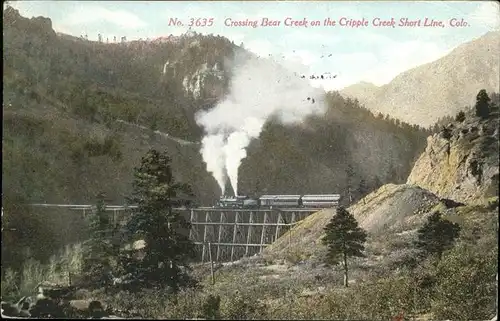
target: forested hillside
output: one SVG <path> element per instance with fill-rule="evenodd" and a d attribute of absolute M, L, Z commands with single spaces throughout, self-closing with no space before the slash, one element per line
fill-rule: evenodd
<path fill-rule="evenodd" d="M 15 195 L 30 202 L 92 202 L 96 193 L 102 189 L 112 203 L 121 203 L 129 192 L 132 168 L 148 148 L 166 149 L 172 157 L 176 177 L 192 185 L 199 202 L 211 204 L 220 192 L 214 179 L 206 170 L 199 151 L 199 144 L 203 131 L 195 122 L 195 111 L 210 108 L 227 93 L 231 74 L 228 64 L 236 53 L 251 55 L 221 36 L 188 34 L 169 42 L 152 42 L 140 41 L 116 44 L 94 42 L 54 33 L 50 20 L 42 17 L 29 19 L 21 17 L 16 10 L 9 8 L 4 11 L 4 115 L 3 182 L 4 196 Z M 358 185 L 363 179 L 367 185 L 376 186 L 386 182 L 403 182 L 410 169 L 412 161 L 423 149 L 428 132 L 392 120 L 374 117 L 355 101 L 345 100 L 335 93 L 329 93 L 326 114 L 309 120 L 299 126 L 285 126 L 273 121 L 268 122 L 260 138 L 252 143 L 240 170 L 240 188 L 242 193 L 302 193 L 343 192 L 347 185 L 346 170 L 349 163 L 353 169 L 352 185 Z M 193 142 L 184 145 L 171 137 Z"/>

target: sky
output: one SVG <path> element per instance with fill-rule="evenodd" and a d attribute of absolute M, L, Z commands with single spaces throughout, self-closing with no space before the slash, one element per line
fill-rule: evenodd
<path fill-rule="evenodd" d="M 111 41 L 115 35 L 119 39 L 124 35 L 128 40 L 151 39 L 172 34 L 179 35 L 187 31 L 190 19 L 206 18 L 207 26 L 192 26 L 191 30 L 204 34 L 220 35 L 228 38 L 238 45 L 242 43 L 246 49 L 270 59 L 281 59 L 299 62 L 307 66 L 313 75 L 329 73 L 337 78 L 312 81 L 313 86 L 335 91 L 362 81 L 373 83 L 378 86 L 388 83 L 401 72 L 438 59 L 463 43 L 479 37 L 489 31 L 500 30 L 500 5 L 495 1 L 390 1 L 378 2 L 364 1 L 360 2 L 350 1 L 254 1 L 250 2 L 236 1 L 167 1 L 163 2 L 131 1 L 11 1 L 10 4 L 26 17 L 40 16 L 49 17 L 56 31 L 76 36 L 87 35 L 89 40 L 97 40 L 99 34 Z M 397 25 L 402 17 L 411 20 L 425 19 L 443 21 L 443 27 L 401 27 Z M 369 26 L 351 27 L 338 25 L 341 19 L 365 19 Z M 226 26 L 228 18 L 233 21 L 257 20 L 259 24 L 256 28 L 249 26 Z M 374 26 L 374 18 L 385 20 L 395 19 L 395 27 Z M 308 26 L 284 26 L 287 17 L 299 21 L 306 19 Z M 263 17 L 275 21 L 281 21 L 279 26 L 260 26 Z M 449 21 L 454 18 L 465 21 L 467 26 L 451 27 Z M 176 18 L 185 25 L 181 26 L 168 25 L 171 18 Z M 324 26 L 326 17 L 336 21 L 337 26 Z M 320 20 L 320 26 L 311 26 L 311 21 Z M 214 19 L 212 25 L 208 26 L 210 17 Z"/>

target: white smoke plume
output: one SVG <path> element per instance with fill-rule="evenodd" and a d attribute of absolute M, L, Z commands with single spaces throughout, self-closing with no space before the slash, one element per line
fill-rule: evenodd
<path fill-rule="evenodd" d="M 309 76 L 304 66 L 292 65 L 287 66 L 268 59 L 249 58 L 233 65 L 229 94 L 219 104 L 209 111 L 200 112 L 197 116 L 197 123 L 203 127 L 206 134 L 202 142 L 201 152 L 204 160 L 207 164 L 207 170 L 213 174 L 224 194 L 225 184 L 227 180 L 226 172 L 236 196 L 238 193 L 238 170 L 242 160 L 247 156 L 246 150 L 252 139 L 258 138 L 266 121 L 272 116 L 277 116 L 280 121 L 285 124 L 300 123 L 309 115 L 320 113 L 324 111 L 324 90 L 311 87 L 308 80 Z M 305 74 L 305 78 L 300 77 Z"/>
<path fill-rule="evenodd" d="M 202 143 L 201 151 L 203 158 L 207 165 L 207 170 L 211 172 L 221 189 L 223 196 L 225 192 L 226 174 L 224 170 L 224 166 L 220 166 L 225 163 L 225 156 L 223 152 L 224 142 L 224 135 L 220 134 L 216 134 L 214 135 L 210 135 L 203 138 Z"/>

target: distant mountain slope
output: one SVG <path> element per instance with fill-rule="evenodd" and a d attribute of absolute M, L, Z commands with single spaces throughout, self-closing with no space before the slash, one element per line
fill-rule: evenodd
<path fill-rule="evenodd" d="M 368 83 L 356 84 L 346 88 L 340 92 L 347 97 L 356 98 L 375 114 L 379 112 L 386 114 L 411 124 L 416 124 L 427 127 L 433 125 L 438 118 L 455 114 L 460 110 L 474 102 L 475 93 L 484 88 L 489 92 L 498 91 L 500 72 L 499 60 L 500 52 L 500 32 L 489 32 L 481 37 L 461 45 L 445 56 L 435 61 L 409 70 L 399 75 L 388 84 L 380 87 Z"/>
<path fill-rule="evenodd" d="M 376 92 L 381 88 L 369 82 L 363 82 L 362 82 L 349 86 L 340 91 L 342 95 L 351 98 L 360 100 L 360 102 L 365 103 L 369 101 L 372 101 L 375 97 Z"/>

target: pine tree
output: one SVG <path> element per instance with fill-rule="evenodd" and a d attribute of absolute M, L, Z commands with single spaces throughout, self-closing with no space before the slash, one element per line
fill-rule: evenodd
<path fill-rule="evenodd" d="M 366 231 L 359 227 L 357 222 L 353 215 L 348 212 L 344 207 L 340 206 L 337 209 L 336 214 L 326 226 L 324 229 L 326 234 L 322 240 L 323 244 L 328 246 L 328 251 L 326 259 L 326 262 L 330 264 L 336 264 L 343 263 L 344 271 L 344 286 L 348 287 L 348 272 L 347 257 L 363 257 L 364 245 L 366 241 L 367 235 Z"/>
<path fill-rule="evenodd" d="M 435 256 L 440 260 L 443 252 L 453 247 L 454 243 L 460 232 L 460 226 L 456 223 L 443 219 L 440 212 L 436 212 L 429 216 L 426 222 L 418 231 L 418 238 L 415 244 L 416 247 L 419 251 L 421 257 Z"/>
<path fill-rule="evenodd" d="M 170 165 L 171 159 L 166 153 L 160 153 L 155 150 L 150 150 L 142 159 L 140 167 L 135 169 L 133 187 L 133 195 L 129 201 L 139 207 L 133 212 L 127 226 L 127 231 L 137 239 L 145 240 L 144 257 L 131 265 L 126 270 L 134 273 L 138 285 L 145 287 L 161 287 L 168 286 L 175 294 L 182 287 L 194 284 L 188 273 L 189 269 L 188 263 L 195 256 L 194 244 L 189 238 L 190 223 L 186 221 L 173 207 L 188 203 L 185 198 L 193 194 L 189 186 L 175 181 Z"/>
<path fill-rule="evenodd" d="M 448 127 L 444 127 L 443 125 L 441 132 L 442 137 L 447 140 L 451 139 L 453 137 L 452 132 L 452 130 Z"/>
<path fill-rule="evenodd" d="M 366 204 L 366 201 L 364 197 L 368 190 L 368 188 L 365 180 L 363 179 L 362 178 L 358 186 L 358 192 L 363 199 L 363 204 Z"/>
<path fill-rule="evenodd" d="M 481 89 L 483 90 L 480 90 L 476 98 L 476 102 L 475 107 L 476 116 L 484 118 L 486 118 L 489 116 L 490 108 L 489 104 L 491 100 L 488 95 L 486 91 L 487 90 Z"/>
<path fill-rule="evenodd" d="M 463 122 L 464 121 L 466 117 L 464 112 L 462 111 L 461 111 L 456 115 L 455 120 L 459 122 Z"/>
<path fill-rule="evenodd" d="M 383 185 L 383 184 L 379 176 L 378 175 L 374 175 L 376 176 L 374 177 L 371 184 L 372 188 L 373 189 L 377 189 Z"/>
<path fill-rule="evenodd" d="M 88 241 L 84 243 L 84 254 L 82 266 L 82 271 L 84 276 L 90 287 L 102 287 L 108 285 L 109 280 L 107 277 L 112 269 L 113 261 L 116 257 L 115 251 L 107 232 L 111 228 L 109 218 L 105 210 L 106 207 L 103 193 L 98 193 L 97 198 L 96 207 L 93 212 L 89 217 L 90 221 L 90 227 L 91 237 Z"/>
<path fill-rule="evenodd" d="M 351 204 L 353 200 L 353 195 L 352 195 L 354 187 L 353 189 L 353 187 L 354 183 L 353 183 L 355 172 L 354 174 L 354 169 L 352 165 L 350 163 L 347 168 L 346 175 L 347 173 L 347 193 L 349 201 L 349 204 Z"/>

